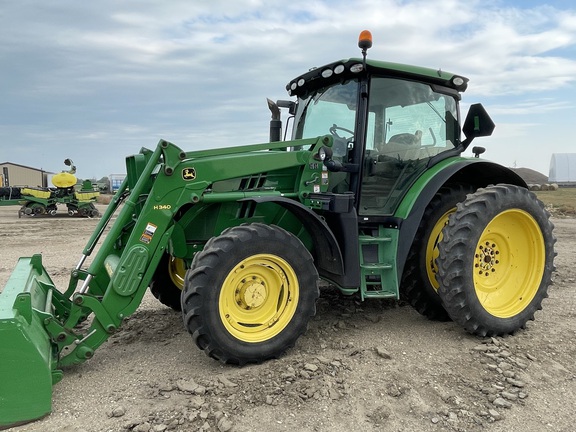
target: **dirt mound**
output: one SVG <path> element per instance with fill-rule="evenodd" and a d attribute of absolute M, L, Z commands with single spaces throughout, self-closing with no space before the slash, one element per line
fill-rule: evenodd
<path fill-rule="evenodd" d="M 529 168 L 511 168 L 514 172 L 520 176 L 527 184 L 543 184 L 548 183 L 548 176 Z"/>

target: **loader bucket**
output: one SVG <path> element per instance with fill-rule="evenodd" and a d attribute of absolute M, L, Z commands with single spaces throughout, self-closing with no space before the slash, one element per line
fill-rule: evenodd
<path fill-rule="evenodd" d="M 52 371 L 56 364 L 57 358 L 48 334 L 44 327 L 44 320 L 50 315 L 53 284 L 42 265 L 40 254 L 29 258 L 20 258 L 10 278 L 0 295 L 0 429 L 6 428 L 38 419 L 50 413 L 53 378 L 58 381 L 59 371 Z"/>

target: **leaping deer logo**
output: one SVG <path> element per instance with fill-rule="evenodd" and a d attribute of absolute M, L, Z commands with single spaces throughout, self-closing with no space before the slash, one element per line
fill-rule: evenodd
<path fill-rule="evenodd" d="M 196 177 L 196 172 L 195 168 L 184 168 L 182 172 L 182 178 L 185 180 L 194 180 Z"/>

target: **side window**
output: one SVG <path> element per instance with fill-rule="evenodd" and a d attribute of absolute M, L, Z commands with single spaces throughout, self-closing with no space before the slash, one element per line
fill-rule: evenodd
<path fill-rule="evenodd" d="M 408 145 L 412 147 L 419 147 L 422 151 L 412 154 L 418 158 L 429 157 L 454 146 L 453 139 L 453 134 L 447 134 L 448 126 L 452 127 L 454 123 L 451 118 L 446 118 L 453 115 L 449 105 L 454 102 L 452 97 L 441 96 L 437 99 L 406 106 L 392 106 L 387 108 L 385 114 L 386 141 L 390 148 L 382 147 L 384 152 L 394 152 L 399 144 Z"/>

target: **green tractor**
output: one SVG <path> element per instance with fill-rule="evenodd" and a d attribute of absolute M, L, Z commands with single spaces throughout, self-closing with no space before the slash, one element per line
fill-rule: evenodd
<path fill-rule="evenodd" d="M 362 32 L 359 42 L 363 57 L 342 60 L 310 70 L 287 83 L 291 101 L 268 102 L 272 113 L 269 143 L 229 148 L 186 152 L 162 139 L 154 151 L 146 149 L 126 158 L 127 176 L 89 240 L 65 290 L 58 290 L 43 267 L 40 254 L 20 259 L 0 298 L 0 340 L 2 364 L 0 371 L 0 427 L 37 419 L 50 412 L 52 384 L 60 381 L 65 367 L 84 362 L 137 309 L 148 287 L 162 303 L 182 312 L 184 324 L 197 346 L 211 357 L 225 363 L 240 365 L 276 358 L 295 345 L 314 313 L 321 279 L 342 293 L 366 299 L 406 299 L 422 314 L 434 320 L 452 320 L 479 337 L 514 333 L 532 319 L 546 296 L 554 266 L 554 239 L 548 213 L 515 172 L 480 158 L 483 148 L 473 148 L 474 157 L 461 156 L 475 138 L 492 134 L 494 125 L 481 105 L 472 105 L 465 120 L 461 121 L 458 102 L 469 80 L 448 72 L 366 59 L 366 51 L 372 45 L 370 33 Z M 282 140 L 281 110 L 287 110 L 292 127 L 292 140 Z M 108 229 L 89 265 L 84 264 Z"/>

